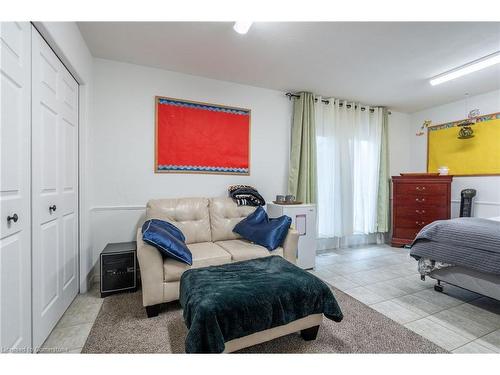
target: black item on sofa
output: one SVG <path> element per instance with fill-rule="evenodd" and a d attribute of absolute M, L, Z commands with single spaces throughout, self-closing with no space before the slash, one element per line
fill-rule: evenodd
<path fill-rule="evenodd" d="M 180 302 L 183 308 L 183 317 L 188 330 L 185 346 L 186 353 L 220 353 L 224 351 L 225 342 L 257 332 L 286 324 L 309 315 L 321 313 L 333 321 L 339 322 L 344 318 L 330 287 L 318 278 L 278 256 L 271 256 L 217 266 L 186 270 L 180 279 Z"/>
<path fill-rule="evenodd" d="M 109 243 L 100 254 L 100 268 L 101 272 L 100 279 L 100 287 L 101 297 L 105 297 L 109 295 L 121 292 L 132 292 L 137 290 L 138 282 L 138 271 L 136 253 L 136 241 L 131 242 L 117 243 Z"/>
<path fill-rule="evenodd" d="M 258 192 L 254 187 L 247 185 L 230 185 L 228 189 L 229 196 L 236 202 L 238 206 L 264 206 L 266 203 L 264 199 Z"/>

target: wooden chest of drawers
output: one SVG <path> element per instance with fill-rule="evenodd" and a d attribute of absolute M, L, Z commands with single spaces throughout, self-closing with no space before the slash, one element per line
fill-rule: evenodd
<path fill-rule="evenodd" d="M 451 214 L 451 188 L 452 176 L 392 176 L 393 197 L 392 218 L 392 246 L 402 246 L 411 243 L 419 231 L 426 225 L 436 220 L 449 219 Z"/>

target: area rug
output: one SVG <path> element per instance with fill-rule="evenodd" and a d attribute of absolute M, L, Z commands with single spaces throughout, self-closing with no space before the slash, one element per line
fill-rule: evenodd
<path fill-rule="evenodd" d="M 316 340 L 307 342 L 303 340 L 298 333 L 286 336 L 239 351 L 238 353 L 447 353 L 447 351 L 339 290 L 332 288 L 344 314 L 344 320 L 339 324 L 324 318 Z M 187 332 L 182 316 L 182 309 L 178 302 L 164 304 L 158 317 L 148 319 L 142 304 L 142 292 L 137 292 L 106 297 L 81 353 L 184 353 L 184 342 Z"/>

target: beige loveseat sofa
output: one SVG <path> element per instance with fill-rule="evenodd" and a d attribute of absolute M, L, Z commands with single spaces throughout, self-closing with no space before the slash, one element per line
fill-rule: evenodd
<path fill-rule="evenodd" d="M 159 251 L 142 240 L 141 224 L 137 232 L 137 254 L 141 272 L 143 303 L 149 317 L 158 315 L 160 303 L 173 301 L 179 299 L 179 286 L 182 273 L 191 268 L 210 266 L 274 255 L 279 255 L 295 264 L 298 241 L 298 231 L 290 230 L 282 246 L 270 252 L 265 248 L 245 240 L 231 230 L 236 224 L 255 210 L 255 207 L 239 206 L 230 198 L 182 198 L 180 199 L 166 199 L 150 200 L 147 205 L 146 219 L 161 219 L 172 223 L 182 231 L 186 239 L 186 243 L 193 256 L 193 262 L 191 266 L 170 258 L 163 258 Z"/>

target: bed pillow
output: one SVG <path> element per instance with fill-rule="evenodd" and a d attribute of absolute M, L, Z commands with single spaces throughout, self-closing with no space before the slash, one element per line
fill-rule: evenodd
<path fill-rule="evenodd" d="M 247 240 L 267 248 L 270 251 L 275 249 L 283 243 L 290 227 L 292 220 L 291 218 L 285 215 L 277 218 L 269 218 L 263 207 L 258 207 L 254 212 L 241 221 L 234 227 L 233 232 L 237 233 Z"/>
<path fill-rule="evenodd" d="M 192 255 L 185 243 L 185 238 L 182 232 L 174 225 L 165 221 L 157 219 L 146 220 L 142 227 L 143 241 L 158 249 L 163 256 L 172 258 L 192 266 Z"/>

